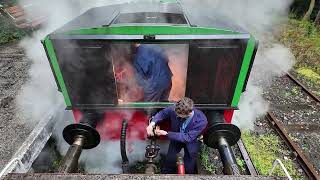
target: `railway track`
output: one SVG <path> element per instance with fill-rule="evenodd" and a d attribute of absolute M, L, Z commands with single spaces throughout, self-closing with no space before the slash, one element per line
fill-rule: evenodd
<path fill-rule="evenodd" d="M 250 176 L 251 175 L 255 176 L 259 175 L 255 168 L 251 159 L 248 152 L 247 151 L 245 145 L 243 143 L 241 137 L 237 143 L 238 146 L 242 157 L 245 162 L 246 165 L 248 170 Z"/>
<path fill-rule="evenodd" d="M 297 79 L 292 75 L 289 73 L 287 73 L 286 76 L 290 79 L 297 85 L 301 87 L 303 91 L 309 95 L 313 99 L 317 102 L 320 102 L 320 98 L 311 91 L 305 86 Z"/>
<path fill-rule="evenodd" d="M 266 116 L 266 118 L 271 127 L 273 128 L 284 141 L 287 145 L 293 152 L 293 154 L 302 168 L 306 174 L 310 179 L 320 179 L 320 177 L 319 172 L 318 172 L 313 164 L 307 157 L 300 146 L 291 139 L 290 135 L 290 131 L 296 131 L 298 130 L 307 132 L 311 133 L 313 132 L 317 132 L 319 133 L 320 128 L 316 125 L 301 125 L 291 124 L 285 125 L 282 121 L 275 117 L 273 113 L 269 111 Z M 301 90 L 311 97 L 313 100 L 319 103 L 320 101 L 319 97 L 318 97 L 314 94 L 305 86 L 291 74 L 287 73 L 286 76 L 293 82 L 298 86 L 301 87 Z"/>

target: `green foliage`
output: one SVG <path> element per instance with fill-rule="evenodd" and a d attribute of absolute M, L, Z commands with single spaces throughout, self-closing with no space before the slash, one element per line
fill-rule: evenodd
<path fill-rule="evenodd" d="M 320 61 L 319 63 L 320 55 L 320 29 L 315 26 L 314 24 L 307 21 L 302 21 L 290 19 L 280 37 L 280 41 L 285 45 L 291 49 L 296 58 L 297 62 L 295 68 L 307 67 L 315 72 L 315 73 L 320 74 Z"/>
<path fill-rule="evenodd" d="M 61 159 L 56 159 L 58 160 L 54 160 L 52 164 L 52 168 L 53 172 L 57 172 L 58 169 L 61 161 Z"/>
<path fill-rule="evenodd" d="M 311 69 L 304 67 L 297 69 L 297 73 L 305 77 L 306 77 L 312 81 L 316 82 L 314 83 L 319 83 L 320 85 L 320 76 L 319 74 L 315 72 Z"/>
<path fill-rule="evenodd" d="M 0 0 L 0 4 L 6 7 L 11 6 L 12 6 L 16 5 L 18 1 L 16 0 Z"/>
<path fill-rule="evenodd" d="M 246 164 L 244 160 L 237 157 L 236 159 L 237 163 L 240 168 L 241 171 L 245 171 L 246 169 Z"/>
<path fill-rule="evenodd" d="M 284 150 L 280 143 L 280 139 L 276 136 L 271 134 L 259 135 L 254 134 L 247 131 L 242 131 L 242 139 L 253 162 L 256 168 L 261 175 L 267 175 L 272 167 L 274 160 L 279 159 L 283 162 L 288 171 L 291 176 L 296 178 L 300 178 L 296 170 L 293 161 L 289 157 L 290 153 L 288 150 Z M 286 175 L 279 169 L 281 168 L 276 168 L 273 175 L 282 176 Z M 239 162 L 238 163 L 240 166 Z"/>
<path fill-rule="evenodd" d="M 279 39 L 285 46 L 289 47 L 291 51 L 296 58 L 296 63 L 294 68 L 295 68 L 298 74 L 310 82 L 309 83 L 316 87 L 320 87 L 320 78 L 319 80 L 320 74 L 320 29 L 315 26 L 314 24 L 307 21 L 302 21 L 290 19 L 288 23 L 281 34 L 280 39 Z M 320 92 L 316 93 L 320 95 Z"/>
<path fill-rule="evenodd" d="M 315 87 L 316 88 L 311 88 L 312 91 L 315 95 L 320 96 L 320 75 L 311 69 L 307 67 L 301 67 L 296 70 L 298 77 L 305 79 L 305 82 L 307 86 L 311 87 Z"/>
<path fill-rule="evenodd" d="M 300 92 L 300 88 L 298 86 L 294 86 L 291 91 L 293 93 L 291 94 L 298 95 Z"/>
<path fill-rule="evenodd" d="M 15 27 L 15 26 L 11 21 L 10 19 L 4 16 L 0 16 L 0 45 L 3 44 L 11 42 L 15 40 L 18 40 L 22 38 L 28 34 L 31 32 L 27 30 L 22 30 Z"/>
<path fill-rule="evenodd" d="M 200 162 L 202 166 L 203 166 L 205 170 L 212 174 L 215 172 L 215 167 L 210 163 L 209 159 L 209 155 L 208 153 L 209 147 L 204 144 L 201 147 L 200 158 Z"/>

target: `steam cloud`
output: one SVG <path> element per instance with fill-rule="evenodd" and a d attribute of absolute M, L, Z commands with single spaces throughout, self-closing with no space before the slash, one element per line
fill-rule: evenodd
<path fill-rule="evenodd" d="M 239 110 L 235 112 L 232 122 L 242 128 L 253 130 L 256 118 L 266 113 L 268 109 L 268 104 L 262 97 L 263 88 L 269 85 L 274 78 L 282 75 L 290 69 L 294 63 L 294 58 L 290 51 L 287 48 L 280 44 L 275 43 L 275 35 L 280 31 L 282 26 L 288 19 L 288 9 L 293 0 L 261 0 L 258 2 L 254 0 L 240 0 L 236 1 L 228 0 L 202 0 L 201 3 L 190 0 L 183 0 L 182 3 L 188 7 L 188 13 L 196 16 L 200 23 L 209 19 L 211 20 L 214 18 L 213 14 L 220 13 L 224 21 L 232 21 L 242 28 L 251 33 L 260 41 L 258 50 L 253 67 L 245 93 L 241 97 L 239 105 Z M 196 8 L 200 3 L 202 7 Z"/>
<path fill-rule="evenodd" d="M 255 0 L 203 0 L 199 1 L 191 0 L 181 0 L 181 3 L 185 5 L 185 11 L 195 16 L 200 24 L 207 19 L 215 18 L 214 14 L 217 12 L 237 23 L 238 25 L 252 33 L 260 40 L 260 45 L 248 85 L 247 90 L 240 100 L 240 111 L 236 112 L 233 122 L 243 128 L 247 128 L 252 129 L 255 119 L 266 112 L 268 105 L 262 98 L 262 88 L 273 78 L 282 74 L 282 72 L 276 70 L 288 71 L 292 65 L 294 59 L 289 50 L 281 45 L 272 43 L 273 36 L 287 19 L 287 13 L 291 0 L 261 0 L 258 2 Z M 25 84 L 18 95 L 16 99 L 19 115 L 24 116 L 28 123 L 34 124 L 40 120 L 49 110 L 63 106 L 63 97 L 58 91 L 46 56 L 40 41 L 48 34 L 91 7 L 126 2 L 125 0 L 111 1 L 96 1 L 72 0 L 68 1 L 60 0 L 53 1 L 47 0 L 20 0 L 21 5 L 31 4 L 38 7 L 27 13 L 31 16 L 44 14 L 49 18 L 40 30 L 34 32 L 32 36 L 24 39 L 20 44 L 25 50 L 27 55 L 32 62 L 32 65 L 29 72 L 30 78 Z M 119 168 L 109 169 L 103 167 L 113 167 L 112 164 L 120 160 L 111 157 L 120 157 L 119 152 L 110 148 L 118 146 L 119 142 L 103 142 L 95 149 L 84 152 L 81 161 L 86 163 L 85 167 L 88 173 L 98 172 L 119 173 Z M 62 138 L 60 138 L 61 150 L 64 155 L 67 146 Z M 62 122 L 68 123 L 71 117 L 70 115 L 64 115 Z M 56 135 L 61 137 L 61 128 L 57 130 Z M 136 156 L 132 156 L 137 159 L 141 158 L 141 152 Z M 146 147 L 136 142 L 138 144 L 133 147 Z M 58 127 L 64 127 L 61 123 Z"/>
<path fill-rule="evenodd" d="M 38 17 L 44 15 L 48 18 L 45 24 L 38 30 L 33 33 L 31 37 L 27 37 L 20 42 L 20 46 L 24 48 L 27 56 L 31 63 L 32 64 L 29 71 L 29 80 L 24 84 L 16 98 L 17 110 L 17 116 L 21 116 L 24 121 L 23 123 L 34 125 L 49 113 L 55 113 L 59 120 L 56 125 L 56 129 L 53 136 L 55 136 L 61 153 L 65 154 L 68 146 L 62 137 L 62 129 L 67 125 L 71 123 L 73 118 L 71 113 L 62 110 L 65 108 L 63 98 L 60 92 L 58 92 L 53 75 L 41 42 L 45 36 L 52 32 L 83 12 L 92 7 L 120 3 L 129 2 L 124 0 L 110 1 L 96 1 L 72 0 L 68 1 L 60 0 L 55 1 L 45 0 L 21 0 L 20 5 L 24 6 L 32 5 L 32 9 L 28 8 L 27 16 L 34 16 Z M 114 149 L 114 145 L 120 142 L 106 142 L 99 145 L 96 150 L 89 150 L 81 155 L 81 161 L 85 163 L 86 170 L 88 173 L 93 172 L 101 172 L 103 171 L 109 173 L 119 173 L 120 169 L 116 168 L 112 169 L 108 169 L 103 167 L 112 167 L 111 164 L 115 162 L 115 159 L 120 157 Z M 104 163 L 102 167 L 101 164 L 93 163 L 97 159 L 88 154 L 98 152 L 99 150 L 99 162 Z M 136 149 L 146 147 L 141 145 L 132 145 L 136 152 L 144 152 L 144 149 Z M 138 159 L 140 156 L 134 154 L 130 157 Z M 61 109 L 58 111 L 52 111 L 57 109 Z"/>

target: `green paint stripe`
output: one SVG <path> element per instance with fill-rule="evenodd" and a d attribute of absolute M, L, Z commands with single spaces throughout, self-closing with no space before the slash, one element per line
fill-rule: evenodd
<path fill-rule="evenodd" d="M 238 106 L 238 105 L 242 91 L 245 81 L 248 71 L 250 63 L 254 50 L 255 44 L 255 40 L 253 36 L 252 35 L 247 44 L 247 47 L 244 56 L 240 72 L 233 98 L 231 105 L 232 106 Z"/>
<path fill-rule="evenodd" d="M 64 34 L 75 35 L 107 35 L 105 34 L 112 35 L 147 35 L 151 34 L 164 35 L 183 35 L 187 34 L 198 35 L 205 35 L 228 34 L 241 34 L 238 32 L 229 30 L 212 28 L 195 27 L 183 26 L 118 26 L 116 27 L 104 27 L 100 28 L 82 29 L 69 31 L 64 33 Z"/>
<path fill-rule="evenodd" d="M 47 50 L 50 60 L 51 63 L 54 70 L 54 72 L 56 76 L 61 89 L 62 93 L 64 97 L 65 102 L 67 106 L 71 106 L 71 102 L 68 94 L 67 89 L 65 85 L 61 71 L 55 53 L 52 42 L 51 41 L 47 36 L 45 39 L 45 46 Z"/>

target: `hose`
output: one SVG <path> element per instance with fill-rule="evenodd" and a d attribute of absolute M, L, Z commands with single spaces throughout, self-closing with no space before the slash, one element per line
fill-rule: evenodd
<path fill-rule="evenodd" d="M 126 152 L 126 133 L 128 125 L 128 123 L 126 119 L 125 118 L 122 122 L 121 134 L 120 141 L 120 146 L 122 161 L 122 165 L 123 173 L 127 173 L 128 171 L 128 166 L 129 162 Z"/>

